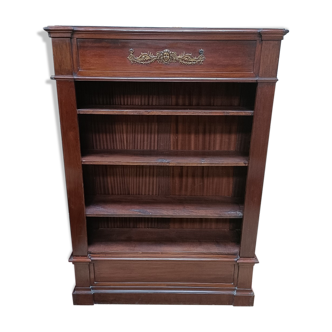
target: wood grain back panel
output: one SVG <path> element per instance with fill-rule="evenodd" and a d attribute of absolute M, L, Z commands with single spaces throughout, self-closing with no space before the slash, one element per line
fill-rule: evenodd
<path fill-rule="evenodd" d="M 158 149 L 158 120 L 157 116 L 100 116 L 82 115 L 79 116 L 80 124 L 80 134 L 82 151 L 87 150 L 119 150 L 124 149 L 133 150 L 154 150 Z"/>
<path fill-rule="evenodd" d="M 158 261 L 161 257 L 161 254 L 165 254 L 164 258 L 178 258 L 182 255 L 189 255 L 194 253 L 203 255 L 198 258 L 200 261 L 203 257 L 208 258 L 206 255 L 238 255 L 240 235 L 238 231 L 234 231 L 210 229 L 145 229 L 126 229 L 96 229 L 91 232 L 89 244 L 89 252 L 93 254 L 110 253 L 114 255 L 123 254 L 130 260 L 136 256 L 142 259 L 147 258 L 152 254 Z"/>
<path fill-rule="evenodd" d="M 251 117 L 225 116 L 210 116 L 206 117 L 198 116 L 173 116 L 172 120 L 171 150 L 196 150 L 235 151 L 248 152 L 250 143 L 250 134 L 252 119 Z"/>
<path fill-rule="evenodd" d="M 157 167 L 133 166 L 84 166 L 83 168 L 85 191 L 87 195 L 159 195 L 158 188 L 160 180 Z"/>
<path fill-rule="evenodd" d="M 250 137 L 252 122 L 252 117 L 230 116 L 156 116 L 150 115 L 146 116 L 134 115 L 79 115 L 81 147 L 83 152 L 88 151 L 125 150 L 187 150 L 232 151 L 249 153 Z"/>
<path fill-rule="evenodd" d="M 195 218 L 135 218 L 126 217 L 128 218 L 104 217 L 89 217 L 87 220 L 89 232 L 101 228 L 147 228 L 170 229 L 211 229 L 234 230 L 241 230 L 242 219 L 227 219 L 217 218 L 213 219 Z"/>
<path fill-rule="evenodd" d="M 244 197 L 244 191 L 247 168 L 243 167 L 181 167 L 143 166 L 105 166 L 83 165 L 84 185 L 86 196 L 95 195 L 135 195 L 186 196 L 211 196 Z"/>
<path fill-rule="evenodd" d="M 171 190 L 172 195 L 187 196 L 228 196 L 228 197 L 232 196 L 233 186 L 233 167 L 172 167 Z"/>
<path fill-rule="evenodd" d="M 109 82 L 83 81 L 81 82 L 75 82 L 78 108 L 88 108 L 92 106 L 157 106 L 165 107 L 168 106 L 233 106 L 242 106 L 253 110 L 255 92 L 257 83 L 234 83 L 212 82 L 143 82 L 138 83 L 134 82 Z"/>

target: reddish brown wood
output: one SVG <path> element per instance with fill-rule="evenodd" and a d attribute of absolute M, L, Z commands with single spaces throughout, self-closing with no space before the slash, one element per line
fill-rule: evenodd
<path fill-rule="evenodd" d="M 234 291 L 227 288 L 220 288 L 216 290 L 199 290 L 195 287 L 187 290 L 172 289 L 168 287 L 168 288 L 161 291 L 157 290 L 148 290 L 134 289 L 134 290 L 123 287 L 115 289 L 109 288 L 101 288 L 93 287 L 94 291 L 93 299 L 95 304 L 155 304 L 198 305 L 233 305 Z"/>
<path fill-rule="evenodd" d="M 155 260 L 148 260 L 142 257 L 142 259 L 133 261 L 120 260 L 102 261 L 94 263 L 95 278 L 95 282 L 165 282 L 206 283 L 233 283 L 234 263 L 225 263 L 223 264 L 218 261 L 190 260 L 167 259 L 163 261 Z"/>
<path fill-rule="evenodd" d="M 257 40 L 249 41 L 193 41 L 179 40 L 175 41 L 163 40 L 154 40 L 102 39 L 86 39 L 80 38 L 77 43 L 78 55 L 78 67 L 77 74 L 84 76 L 121 76 L 125 73 L 130 76 L 165 76 L 202 76 L 217 77 L 221 76 L 246 77 L 254 77 L 253 69 L 257 44 Z M 199 50 L 203 49 L 206 58 L 203 65 L 196 65 L 193 72 L 193 66 L 188 66 L 178 63 L 173 63 L 168 66 L 162 63 L 155 62 L 147 66 L 139 64 L 132 64 L 128 59 L 129 49 L 134 49 L 134 55 L 138 56 L 142 53 L 151 53 L 155 55 L 158 52 L 167 49 L 180 55 L 184 53 L 199 56 Z M 222 54 L 228 54 L 232 56 L 222 56 Z"/>
<path fill-rule="evenodd" d="M 213 218 L 159 218 L 144 217 L 142 218 L 131 217 L 127 218 L 117 218 L 115 217 L 111 218 L 107 217 L 103 218 L 93 217 L 88 217 L 88 227 L 92 232 L 94 229 L 105 228 L 146 228 L 169 229 L 211 229 L 234 230 L 241 230 L 242 219 Z"/>
<path fill-rule="evenodd" d="M 179 78 L 233 78 L 237 80 L 258 78 L 257 65 L 260 55 L 261 39 L 281 41 L 288 30 L 280 29 L 192 29 L 161 28 L 157 29 L 146 28 L 72 27 L 62 27 L 56 26 L 44 28 L 52 38 L 71 36 L 73 41 L 72 45 L 75 65 L 73 77 L 87 79 L 91 77 L 102 79 L 109 77 L 116 79 L 126 79 L 135 77 L 140 79 Z M 151 66 L 132 65 L 127 57 L 131 48 L 135 49 L 136 54 L 161 51 L 165 49 L 169 49 L 180 54 L 184 52 L 198 54 L 199 49 L 204 49 L 206 58 L 203 66 L 197 66 L 193 72 L 191 66 L 184 66 L 177 63 L 168 67 L 162 64 L 155 63 Z M 57 75 L 57 79 L 61 79 L 61 75 Z"/>
<path fill-rule="evenodd" d="M 224 152 L 214 151 L 178 151 L 140 150 L 111 150 L 109 151 L 104 151 L 87 153 L 82 156 L 82 164 L 95 165 L 151 165 L 174 166 L 248 166 L 248 156 L 238 152 L 228 151 Z"/>
<path fill-rule="evenodd" d="M 53 51 L 54 65 L 54 70 L 56 75 L 69 75 L 73 72 L 72 57 L 70 38 L 55 38 L 53 39 L 52 40 Z"/>
<path fill-rule="evenodd" d="M 265 166 L 268 143 L 270 125 L 275 87 L 275 83 L 258 83 L 255 110 L 251 140 L 251 147 L 249 157 L 250 162 L 248 169 L 247 182 L 245 200 L 245 206 L 242 233 L 240 257 L 254 257 L 259 217 L 262 192 L 264 178 Z"/>
<path fill-rule="evenodd" d="M 76 109 L 75 89 L 74 82 L 70 81 L 57 82 L 57 88 L 62 138 L 63 152 L 65 168 L 67 191 L 72 241 L 73 251 L 74 255 L 82 256 L 87 254 L 87 236 L 85 214 L 84 195 L 82 181 L 83 180 L 82 173 L 79 133 Z"/>
<path fill-rule="evenodd" d="M 154 195 L 162 197 L 166 197 L 170 195 L 179 196 L 202 196 L 237 197 L 243 202 L 245 184 L 245 180 L 247 169 L 242 167 L 175 167 L 135 166 L 98 166 L 86 165 L 84 168 L 84 177 L 85 191 L 87 195 Z"/>
<path fill-rule="evenodd" d="M 168 255 L 179 254 L 191 254 L 195 253 L 199 254 L 230 255 L 238 255 L 239 249 L 240 232 L 227 230 L 205 229 L 161 229 L 143 228 L 139 229 L 123 228 L 118 229 L 108 228 L 101 228 L 90 231 L 88 253 L 98 253 L 113 254 L 114 252 L 123 253 L 136 253 L 140 254 L 147 253 L 168 253 Z"/>
<path fill-rule="evenodd" d="M 111 196 L 106 195 L 102 196 L 92 196 L 87 198 L 86 215 L 90 217 L 131 217 L 135 216 L 140 217 L 152 217 L 163 218 L 167 217 L 186 218 L 242 218 L 243 214 L 243 206 L 236 200 L 228 198 L 219 198 L 213 197 L 209 198 L 203 197 L 187 197 L 183 196 L 166 198 L 155 196 Z"/>
<path fill-rule="evenodd" d="M 57 85 L 73 249 L 70 260 L 75 266 L 76 286 L 73 293 L 73 304 L 85 305 L 97 303 L 189 304 L 225 304 L 237 306 L 252 306 L 254 299 L 252 284 L 253 267 L 257 262 L 255 248 L 269 131 L 281 40 L 288 31 L 282 29 L 139 28 L 54 26 L 45 28 L 52 38 L 55 74 Z M 156 61 L 148 65 L 132 64 L 128 59 L 129 48 L 134 48 L 136 57 L 142 52 L 158 52 L 167 48 L 179 54 L 185 52 L 195 54 L 203 47 L 205 58 L 203 64 L 183 65 L 177 62 L 165 65 Z"/>
<path fill-rule="evenodd" d="M 244 107 L 232 107 L 234 106 L 226 107 L 186 107 L 185 109 L 182 107 L 176 107 L 174 106 L 166 108 L 156 107 L 151 108 L 143 107 L 134 107 L 130 108 L 122 106 L 106 106 L 102 107 L 98 106 L 94 107 L 90 106 L 89 108 L 78 108 L 78 114 L 94 114 L 117 115 L 124 115 L 122 114 L 131 115 L 229 115 L 242 116 L 244 115 L 249 116 L 253 116 L 253 110 L 247 109 Z"/>
<path fill-rule="evenodd" d="M 279 55 L 281 43 L 280 41 L 264 41 L 262 44 L 262 58 L 261 62 L 259 75 L 263 77 L 275 77 L 277 76 L 277 72 L 279 59 Z"/>
<path fill-rule="evenodd" d="M 256 84 L 240 83 L 206 82 L 202 83 L 162 82 L 143 82 L 140 84 L 133 82 L 110 82 L 76 82 L 77 99 L 79 109 L 99 108 L 106 109 L 119 111 L 132 108 L 138 112 L 142 110 L 157 111 L 168 111 L 172 112 L 176 115 L 175 111 L 196 111 L 205 112 L 223 110 L 236 111 L 247 110 L 252 111 L 254 106 Z"/>
<path fill-rule="evenodd" d="M 247 155 L 249 151 L 252 117 L 228 116 L 171 116 L 129 116 L 84 115 L 79 116 L 80 124 L 80 135 L 83 154 L 87 151 L 92 152 L 92 151 L 101 152 L 107 150 L 160 150 L 203 151 L 238 151 Z M 165 133 L 165 123 L 169 123 L 170 128 Z"/>
<path fill-rule="evenodd" d="M 107 76 L 88 76 L 66 75 L 51 75 L 51 80 L 73 80 L 76 82 L 86 82 L 91 81 L 95 82 L 99 81 L 106 82 L 104 81 L 121 82 L 148 82 L 152 81 L 157 82 L 196 82 L 204 83 L 215 82 L 223 82 L 232 83 L 236 82 L 249 83 L 266 82 L 270 82 L 274 83 L 279 80 L 275 77 L 248 77 L 244 78 L 240 77 L 212 77 L 214 78 L 206 77 L 175 77 L 171 76 L 167 77 L 147 77 L 143 75 L 135 77 L 136 76 L 128 76 L 127 73 L 119 73 L 124 75 L 115 77 Z"/>

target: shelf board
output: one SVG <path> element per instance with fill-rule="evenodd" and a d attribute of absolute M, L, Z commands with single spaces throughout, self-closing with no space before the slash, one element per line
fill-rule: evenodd
<path fill-rule="evenodd" d="M 91 230 L 89 234 L 89 241 L 88 252 L 91 254 L 106 254 L 127 253 L 133 255 L 138 254 L 142 256 L 146 253 L 149 254 L 161 254 L 168 253 L 172 255 L 190 254 L 217 255 L 238 255 L 239 251 L 240 235 L 240 231 L 235 231 L 212 229 L 153 229 L 149 228 L 135 229 L 128 228 L 124 229 L 106 228 Z"/>
<path fill-rule="evenodd" d="M 188 197 L 180 196 L 161 197 L 159 196 L 121 196 L 98 195 L 94 196 L 87 196 L 86 201 L 86 217 L 145 217 L 168 218 L 243 218 L 243 205 L 236 199 L 228 197 L 221 197 L 207 196 L 203 197 L 193 196 Z"/>
<path fill-rule="evenodd" d="M 245 107 L 235 106 L 196 106 L 192 107 L 184 106 L 169 106 L 165 107 L 155 106 L 123 106 L 115 105 L 117 106 L 107 105 L 90 105 L 83 108 L 78 108 L 78 114 L 98 114 L 121 115 L 228 115 L 249 116 L 253 115 L 254 111 Z"/>
<path fill-rule="evenodd" d="M 85 152 L 82 157 L 82 164 L 93 165 L 145 165 L 168 166 L 248 166 L 248 155 L 233 151 L 171 151 L 149 150 L 113 150 L 111 151 L 93 151 Z"/>

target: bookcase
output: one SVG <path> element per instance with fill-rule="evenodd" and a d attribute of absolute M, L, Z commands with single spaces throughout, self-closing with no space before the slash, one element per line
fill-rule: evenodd
<path fill-rule="evenodd" d="M 255 249 L 270 123 L 281 40 L 288 31 L 284 29 L 121 28 L 117 27 L 92 27 L 50 26 L 45 29 L 52 39 L 55 75 L 57 87 L 73 252 L 70 259 L 75 268 L 76 284 L 73 294 L 73 303 L 81 305 L 121 303 L 150 304 L 223 304 L 241 306 L 253 306 L 254 294 L 251 286 L 253 267 L 258 261 L 255 255 Z"/>

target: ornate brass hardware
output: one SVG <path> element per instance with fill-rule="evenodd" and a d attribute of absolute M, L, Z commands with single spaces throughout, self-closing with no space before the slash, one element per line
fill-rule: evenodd
<path fill-rule="evenodd" d="M 203 48 L 199 50 L 199 54 L 196 58 L 191 54 L 187 54 L 185 53 L 178 55 L 176 53 L 166 49 L 162 51 L 158 51 L 155 55 L 150 52 L 146 53 L 141 53 L 138 57 L 134 56 L 134 49 L 130 49 L 128 58 L 131 63 L 144 64 L 149 64 L 157 61 L 158 63 L 167 64 L 178 62 L 182 64 L 189 65 L 202 64 L 205 59 Z"/>

